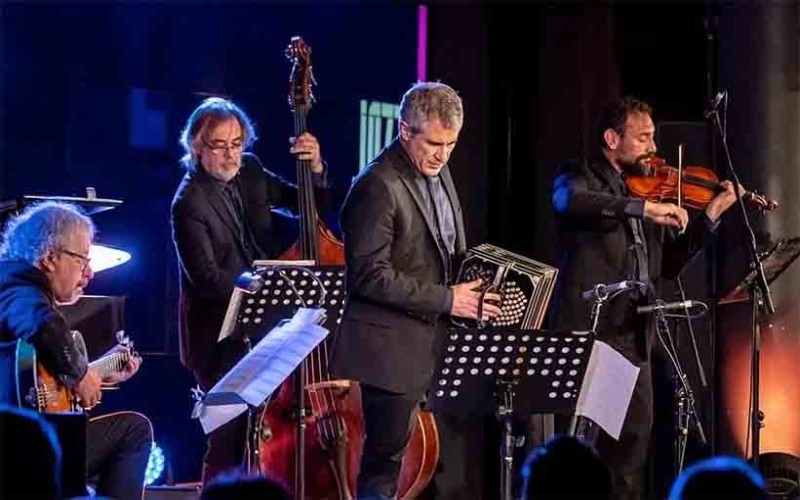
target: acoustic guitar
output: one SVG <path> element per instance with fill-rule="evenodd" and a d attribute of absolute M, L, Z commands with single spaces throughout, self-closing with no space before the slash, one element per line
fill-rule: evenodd
<path fill-rule="evenodd" d="M 15 360 L 17 399 L 20 406 L 32 408 L 43 413 L 66 412 L 76 412 L 85 410 L 76 394 L 43 366 L 38 360 L 34 346 L 20 339 L 17 343 Z M 107 354 L 90 363 L 89 368 L 93 370 L 103 379 L 124 369 L 133 354 L 133 343 L 121 331 L 117 333 L 118 345 Z M 74 329 L 71 333 L 78 349 L 86 353 L 85 342 L 80 332 Z"/>

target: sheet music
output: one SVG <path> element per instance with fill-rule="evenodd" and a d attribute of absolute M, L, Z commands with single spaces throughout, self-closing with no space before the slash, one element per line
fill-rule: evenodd
<path fill-rule="evenodd" d="M 205 432 L 209 433 L 247 410 L 248 405 L 255 407 L 261 405 L 327 335 L 328 330 L 318 325 L 325 315 L 325 310 L 319 309 L 300 308 L 290 320 L 274 328 L 207 393 L 196 410 Z M 238 395 L 238 403 L 231 395 Z"/>
<path fill-rule="evenodd" d="M 235 327 L 236 320 L 244 292 L 236 288 L 234 288 L 223 322 L 218 338 L 218 342 L 220 342 L 232 334 Z"/>
<path fill-rule="evenodd" d="M 576 407 L 576 414 L 590 418 L 615 439 L 619 439 L 622 426 L 626 417 L 633 391 L 637 381 L 640 369 L 607 344 L 599 341 L 595 341 L 585 375 Z"/>

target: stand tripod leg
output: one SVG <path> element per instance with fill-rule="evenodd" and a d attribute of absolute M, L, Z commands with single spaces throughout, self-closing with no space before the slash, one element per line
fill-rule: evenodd
<path fill-rule="evenodd" d="M 760 409 L 760 368 L 761 340 L 760 323 L 758 317 L 761 305 L 761 295 L 758 287 L 753 287 L 752 293 L 752 333 L 753 331 L 751 358 L 751 399 L 750 404 L 751 408 L 750 421 L 752 437 L 751 461 L 754 468 L 758 469 L 759 465 L 760 451 L 760 432 L 763 425 L 764 416 Z"/>
<path fill-rule="evenodd" d="M 514 452 L 515 439 L 513 432 L 513 417 L 509 411 L 503 418 L 502 426 L 503 424 L 501 451 L 501 492 L 503 500 L 513 500 L 513 482 Z"/>

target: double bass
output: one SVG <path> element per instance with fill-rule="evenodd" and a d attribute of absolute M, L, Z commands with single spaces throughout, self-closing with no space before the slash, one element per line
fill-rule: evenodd
<path fill-rule="evenodd" d="M 294 485 L 292 493 L 296 499 L 323 500 L 354 500 L 364 440 L 364 426 L 359 383 L 351 380 L 331 380 L 327 368 L 327 345 L 323 341 L 307 358 L 293 375 L 279 387 L 274 398 L 266 404 L 259 420 L 258 459 L 260 470 L 276 476 L 287 485 Z M 281 256 L 281 260 L 307 260 L 319 265 L 336 265 L 344 262 L 343 246 L 318 218 L 309 161 L 297 159 L 298 209 L 300 219 L 298 241 Z M 310 49 L 300 37 L 293 37 L 285 55 L 293 62 L 290 80 L 289 104 L 293 111 L 295 138 L 307 131 L 306 119 L 312 104 Z M 303 400 L 303 415 L 297 412 L 297 402 Z M 298 398 L 299 388 L 304 393 Z"/>

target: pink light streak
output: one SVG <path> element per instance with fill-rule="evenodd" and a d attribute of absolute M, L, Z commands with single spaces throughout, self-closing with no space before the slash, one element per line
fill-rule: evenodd
<path fill-rule="evenodd" d="M 417 81 L 426 81 L 427 71 L 427 45 L 428 23 L 428 10 L 426 5 L 419 5 L 417 11 L 418 24 L 417 41 Z"/>

